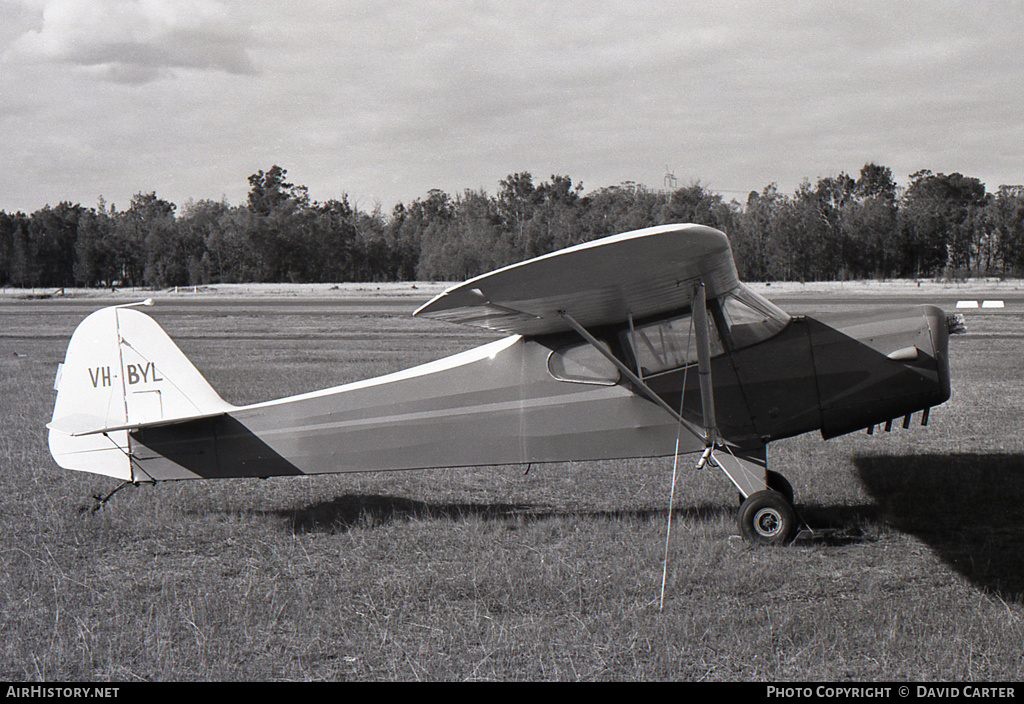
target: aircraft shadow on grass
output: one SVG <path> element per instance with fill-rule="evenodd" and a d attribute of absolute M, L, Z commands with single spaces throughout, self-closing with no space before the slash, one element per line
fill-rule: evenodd
<path fill-rule="evenodd" d="M 867 521 L 880 521 L 923 541 L 948 565 L 986 591 L 1009 601 L 1024 598 L 1024 500 L 1024 454 L 926 454 L 907 456 L 863 456 L 855 458 L 858 475 L 875 502 L 858 506 L 799 505 L 802 516 L 816 531 L 805 543 L 824 546 L 856 543 L 867 540 L 860 527 Z M 360 526 L 377 526 L 402 521 L 425 519 L 460 520 L 470 517 L 519 523 L 528 523 L 565 516 L 647 520 L 666 517 L 664 508 L 598 511 L 559 510 L 548 505 L 521 503 L 436 503 L 380 494 L 351 494 L 295 510 L 277 511 L 273 514 L 289 521 L 296 530 L 341 533 Z M 673 517 L 712 520 L 733 513 L 731 506 L 704 503 L 673 510 Z"/>
<path fill-rule="evenodd" d="M 482 503 L 435 503 L 394 496 L 377 494 L 361 495 L 353 494 L 295 509 L 267 512 L 288 522 L 293 530 L 325 533 L 344 532 L 357 527 L 378 526 L 408 520 L 460 520 L 470 517 L 496 521 L 525 524 L 558 518 L 570 517 L 601 520 L 666 520 L 668 512 L 663 508 L 608 510 L 575 510 L 557 509 L 544 504 Z M 879 518 L 877 506 L 835 506 L 800 505 L 801 516 L 816 529 L 798 538 L 801 546 L 836 546 L 863 542 L 866 538 L 861 527 L 864 521 Z M 672 510 L 673 521 L 691 519 L 701 521 L 731 518 L 735 512 L 735 506 L 705 502 L 690 506 L 678 506 Z"/>
<path fill-rule="evenodd" d="M 665 509 L 647 509 L 592 511 L 558 510 L 546 505 L 503 503 L 433 503 L 400 497 L 375 495 L 345 495 L 329 501 L 313 504 L 302 509 L 277 511 L 273 514 L 290 521 L 293 529 L 316 532 L 344 532 L 356 527 L 382 525 L 401 521 L 425 519 L 458 520 L 470 517 L 514 523 L 530 523 L 555 518 L 572 516 L 590 518 L 647 520 L 666 516 Z M 733 513 L 719 505 L 703 504 L 699 506 L 678 508 L 673 511 L 673 516 L 705 519 Z"/>
<path fill-rule="evenodd" d="M 1024 597 L 1024 455 L 1020 454 L 928 454 L 912 456 L 863 456 L 854 459 L 861 481 L 877 504 L 869 515 L 925 542 L 943 561 L 982 589 L 1008 600 Z"/>

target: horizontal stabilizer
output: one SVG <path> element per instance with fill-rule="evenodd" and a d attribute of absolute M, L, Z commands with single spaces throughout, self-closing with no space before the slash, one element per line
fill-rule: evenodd
<path fill-rule="evenodd" d="M 56 419 L 46 424 L 46 428 L 74 437 L 80 437 L 127 430 L 132 431 L 150 427 L 168 426 L 201 419 L 217 417 L 225 414 L 225 410 L 211 413 L 192 415 L 151 421 L 130 423 L 117 425 L 104 425 L 102 418 L 81 414 L 75 414 Z"/>

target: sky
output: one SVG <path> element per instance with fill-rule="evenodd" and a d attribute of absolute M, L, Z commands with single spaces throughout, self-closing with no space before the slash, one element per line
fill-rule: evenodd
<path fill-rule="evenodd" d="M 508 174 L 530 172 L 537 183 L 565 174 L 587 192 L 630 181 L 660 190 L 671 172 L 680 186 L 696 183 L 738 202 L 772 184 L 791 194 L 801 182 L 846 173 L 856 177 L 867 162 L 889 167 L 901 186 L 919 169 L 977 177 L 993 192 L 1002 184 L 1024 184 L 1024 4 L 1018 0 L 809 2 L 652 0 L 634 1 L 336 0 L 0 0 L 0 210 L 30 212 L 64 201 L 126 209 L 135 193 L 152 193 L 181 207 L 205 199 L 244 204 L 251 175 L 278 165 L 317 202 L 344 197 L 364 212 L 410 202 L 437 188 L 456 196 L 469 189 L 495 194 Z"/>

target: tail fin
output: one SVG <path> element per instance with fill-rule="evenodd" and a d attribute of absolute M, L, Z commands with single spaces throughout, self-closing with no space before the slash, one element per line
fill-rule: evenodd
<path fill-rule="evenodd" d="M 222 414 L 233 408 L 219 396 L 157 323 L 147 315 L 127 306 L 114 306 L 95 311 L 79 324 L 70 341 L 64 362 L 58 369 L 55 388 L 58 392 L 49 429 L 49 448 L 56 462 L 63 468 L 102 474 L 136 482 L 129 456 L 128 433 L 136 428 Z"/>

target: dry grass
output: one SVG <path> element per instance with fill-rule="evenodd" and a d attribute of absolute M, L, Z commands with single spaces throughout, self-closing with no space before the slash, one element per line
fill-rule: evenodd
<path fill-rule="evenodd" d="M 823 530 L 807 542 L 780 549 L 752 549 L 735 538 L 736 493 L 716 474 L 685 469 L 677 490 L 664 609 L 659 599 L 671 463 L 660 460 L 478 469 L 306 478 L 171 483 L 122 491 L 99 513 L 80 512 L 92 493 L 113 488 L 110 480 L 57 469 L 47 453 L 43 426 L 50 415 L 53 375 L 74 325 L 97 303 L 48 300 L 3 303 L 0 358 L 0 680 L 861 680 L 1019 680 L 1024 674 L 1024 532 L 1020 357 L 1021 317 L 1018 313 L 980 314 L 969 320 L 971 334 L 953 339 L 954 399 L 933 412 L 929 427 L 821 441 L 811 435 L 774 444 L 770 459 L 793 482 L 806 519 Z M 228 400 L 245 403 L 382 373 L 484 342 L 488 336 L 407 318 L 408 299 L 383 304 L 232 301 L 216 305 L 173 303 L 150 309 Z"/>

